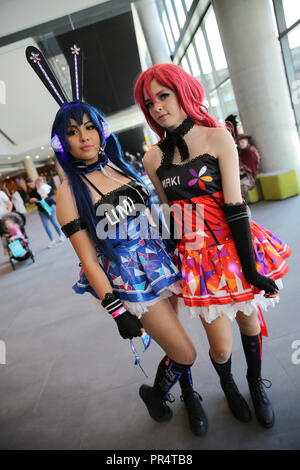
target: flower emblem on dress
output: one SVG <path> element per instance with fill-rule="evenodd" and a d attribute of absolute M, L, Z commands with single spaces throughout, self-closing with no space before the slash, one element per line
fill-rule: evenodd
<path fill-rule="evenodd" d="M 72 52 L 72 54 L 74 54 L 79 55 L 80 47 L 79 49 L 75 43 L 74 46 L 70 48 Z"/>
<path fill-rule="evenodd" d="M 35 64 L 36 63 L 39 61 L 40 61 L 39 53 L 35 53 L 32 51 L 31 53 L 30 60 L 33 60 Z"/>
<path fill-rule="evenodd" d="M 198 184 L 201 190 L 205 190 L 205 185 L 203 182 L 203 181 L 208 182 L 210 182 L 214 179 L 210 176 L 202 176 L 206 173 L 207 169 L 207 166 L 203 166 L 197 174 L 196 170 L 192 169 L 189 170 L 190 174 L 195 178 L 191 179 L 188 183 L 188 186 L 192 186 L 198 182 Z"/>

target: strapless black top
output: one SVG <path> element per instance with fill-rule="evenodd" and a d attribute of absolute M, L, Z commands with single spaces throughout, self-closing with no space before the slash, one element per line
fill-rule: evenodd
<path fill-rule="evenodd" d="M 185 163 L 181 164 L 168 163 L 167 165 L 163 164 L 158 168 L 156 172 L 161 182 L 169 202 L 172 202 L 185 199 L 191 199 L 202 195 L 213 194 L 222 190 L 221 176 L 220 173 L 218 159 L 209 154 L 206 153 L 190 160 Z"/>

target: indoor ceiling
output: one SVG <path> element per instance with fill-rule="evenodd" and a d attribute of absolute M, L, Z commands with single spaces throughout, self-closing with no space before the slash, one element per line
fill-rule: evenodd
<path fill-rule="evenodd" d="M 5 94 L 0 96 L 0 173 L 4 175 L 23 168 L 23 161 L 30 158 L 38 165 L 49 160 L 53 154 L 50 144 L 50 135 L 53 119 L 59 107 L 25 60 L 25 50 L 28 45 L 38 47 L 43 51 L 67 92 L 69 94 L 69 72 L 66 57 L 68 49 L 74 43 L 80 44 L 85 51 L 84 94 L 86 101 L 96 105 L 104 112 L 113 132 L 120 132 L 133 127 L 140 126 L 145 122 L 140 111 L 134 106 L 132 88 L 140 69 L 139 58 L 129 0 L 111 0 L 103 2 L 80 2 L 86 4 L 95 4 L 90 7 L 53 20 L 0 37 L 0 81 L 5 87 Z M 81 3 L 77 0 L 77 6 Z"/>

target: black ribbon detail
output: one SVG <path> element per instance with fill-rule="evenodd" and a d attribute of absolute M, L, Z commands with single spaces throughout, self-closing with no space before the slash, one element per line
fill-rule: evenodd
<path fill-rule="evenodd" d="M 101 170 L 101 167 L 105 166 L 108 162 L 108 156 L 103 152 L 99 152 L 98 159 L 98 161 L 89 165 L 84 161 L 82 160 L 78 160 L 74 159 L 72 162 L 72 165 L 77 168 L 78 172 L 82 174 L 87 174 L 97 170 Z"/>
<path fill-rule="evenodd" d="M 166 165 L 172 163 L 175 151 L 175 147 L 177 147 L 179 151 L 181 158 L 181 162 L 186 161 L 189 157 L 189 151 L 186 143 L 183 138 L 189 131 L 194 125 L 194 123 L 190 117 L 187 117 L 173 132 L 166 130 L 166 137 L 159 145 L 164 154 L 163 164 Z"/>

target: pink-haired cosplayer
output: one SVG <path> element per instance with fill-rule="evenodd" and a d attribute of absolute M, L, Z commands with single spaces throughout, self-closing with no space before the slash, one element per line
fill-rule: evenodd
<path fill-rule="evenodd" d="M 158 64 L 139 75 L 134 91 L 135 101 L 141 108 L 149 125 L 160 136 L 160 141 L 145 154 L 144 166 L 162 202 L 183 209 L 188 204 L 193 216 L 187 226 L 178 219 L 178 213 L 184 214 L 184 210 L 174 212 L 175 227 L 181 224 L 185 231 L 179 236 L 173 233 L 176 240 L 175 261 L 182 274 L 182 292 L 180 296 L 192 317 L 199 316 L 206 331 L 210 347 L 210 358 L 220 378 L 220 382 L 230 408 L 235 417 L 242 421 L 249 421 L 251 417 L 250 409 L 236 386 L 231 373 L 232 332 L 230 320 L 236 319 L 241 332 L 242 342 L 248 367 L 247 378 L 257 418 L 264 427 L 271 427 L 274 423 L 274 412 L 263 387 L 264 383 L 261 374 L 262 337 L 260 324 L 261 310 L 278 301 L 278 286 L 273 282 L 284 276 L 289 269 L 284 260 L 290 255 L 290 248 L 269 231 L 253 221 L 249 221 L 247 207 L 241 196 L 240 187 L 238 157 L 235 144 L 229 132 L 221 127 L 214 118 L 209 115 L 204 104 L 204 88 L 198 81 L 178 66 L 171 64 Z"/>

